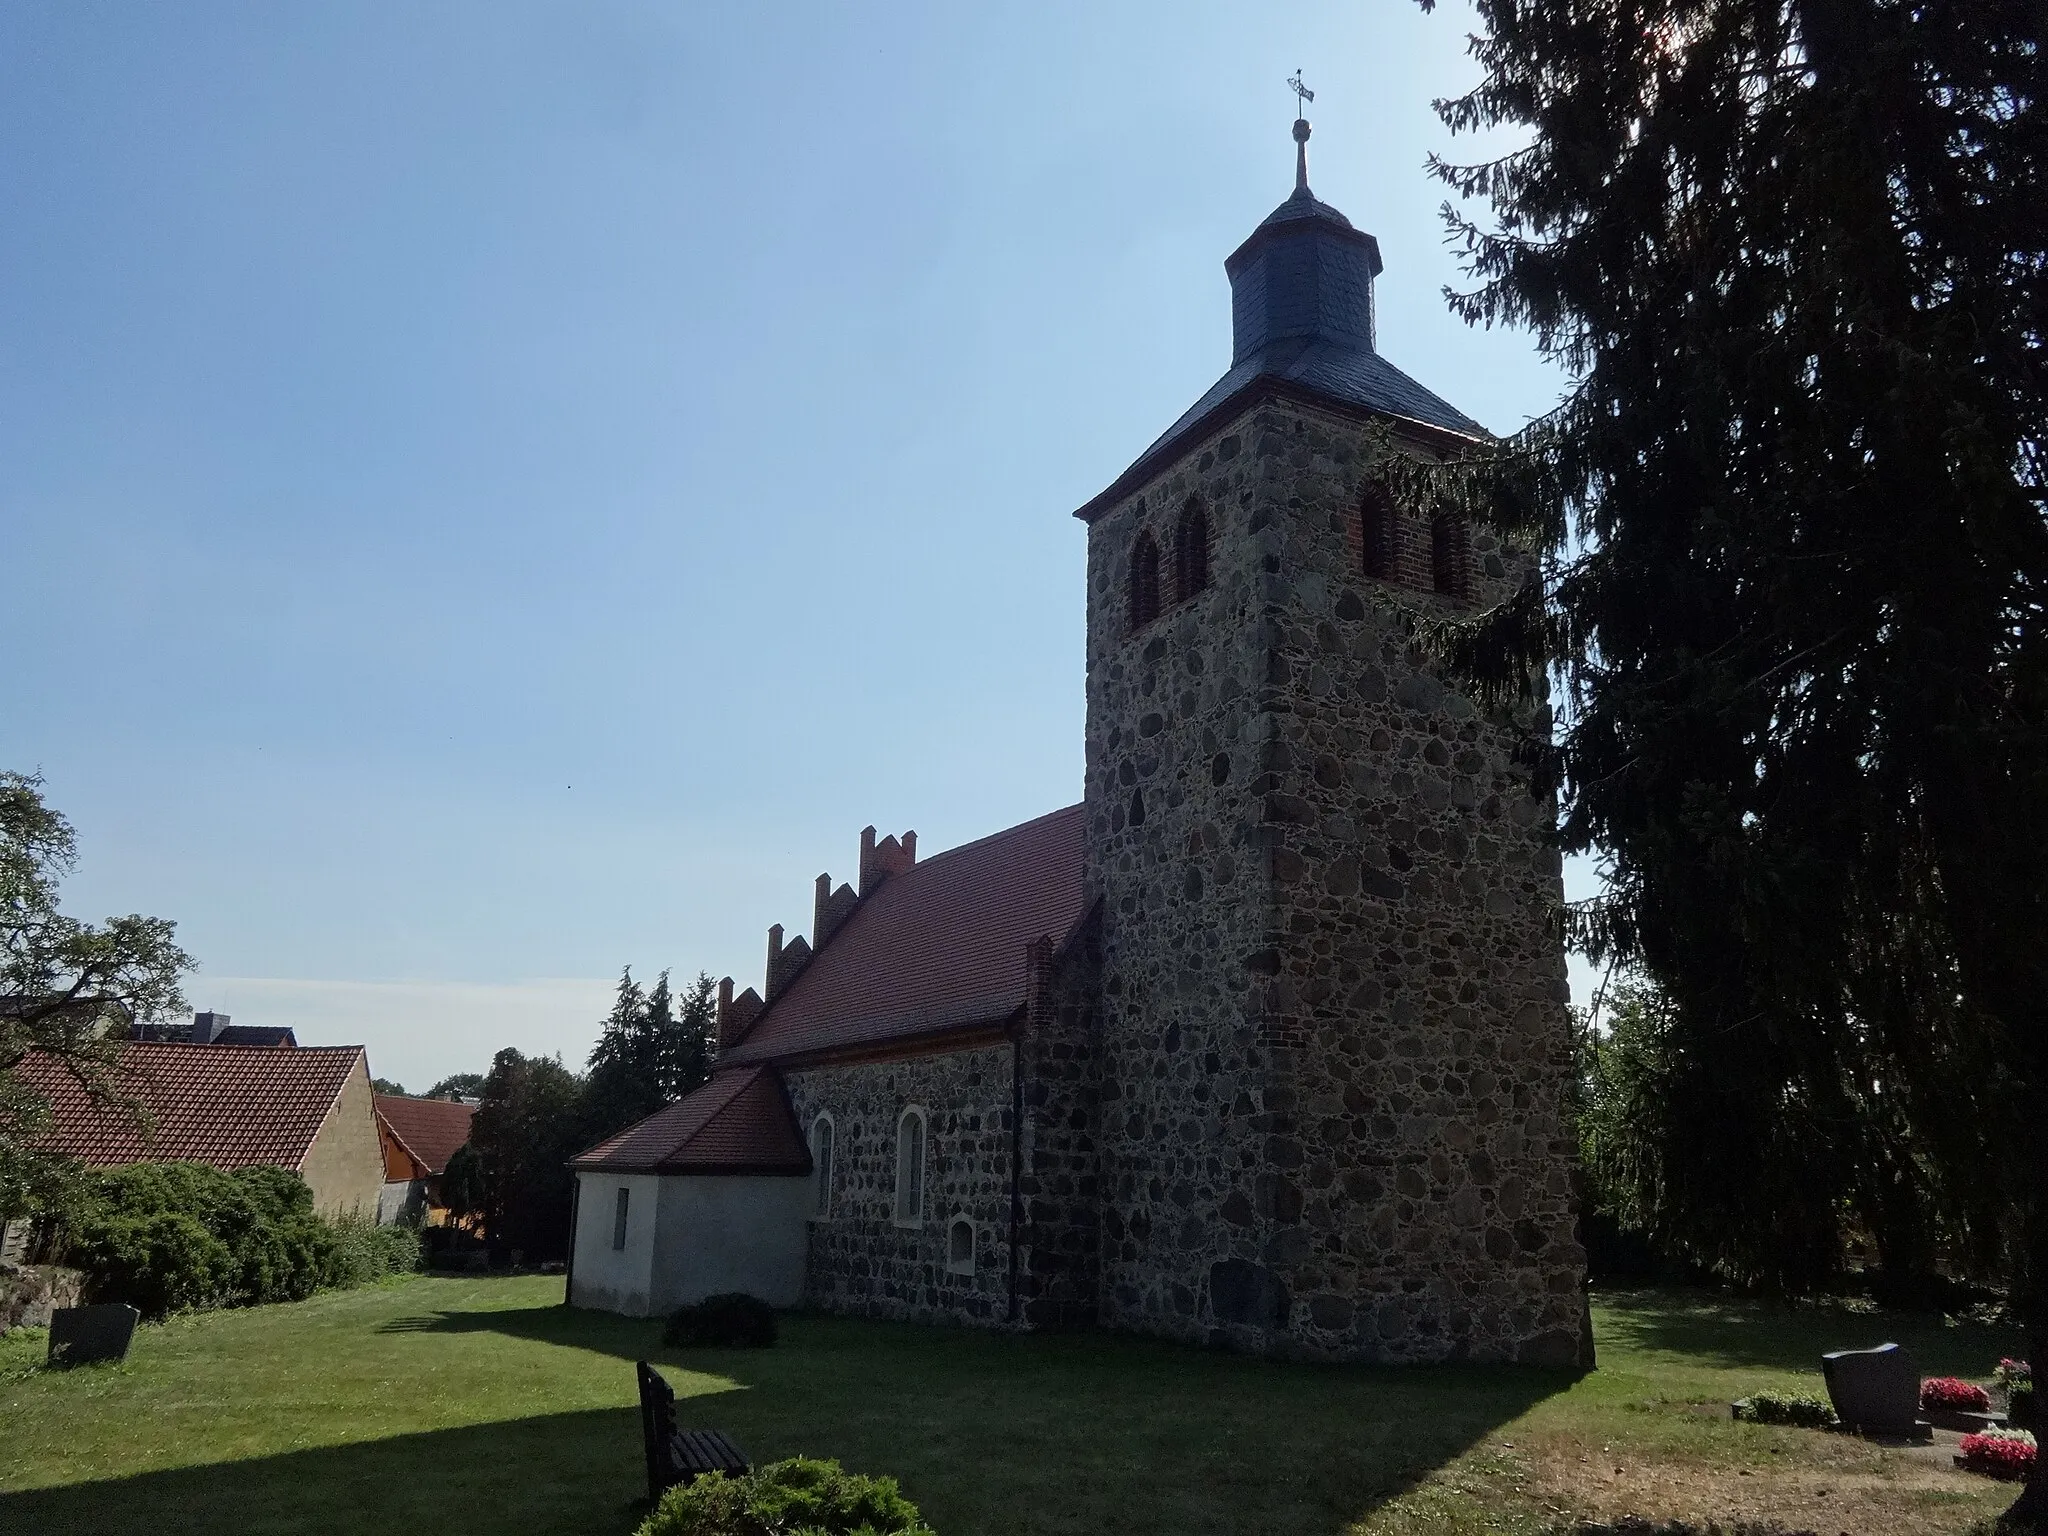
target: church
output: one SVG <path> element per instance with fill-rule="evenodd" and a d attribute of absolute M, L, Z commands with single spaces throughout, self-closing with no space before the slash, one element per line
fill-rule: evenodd
<path fill-rule="evenodd" d="M 719 989 L 717 1070 L 704 1087 L 577 1157 L 570 1304 L 645 1316 L 726 1290 L 846 1314 L 1023 1330 L 1102 1327 L 1310 1360 L 1591 1362 L 1565 1103 L 1573 1064 L 1552 810 L 1515 751 L 1536 720 L 1478 706 L 1441 677 L 1410 639 L 1416 622 L 1494 603 L 1533 577 L 1529 560 L 1450 518 L 1427 523 L 1398 506 L 1375 473 L 1383 453 L 1453 457 L 1485 436 L 1479 425 L 1380 356 L 1374 336 L 1378 243 L 1308 189 L 1306 121 L 1296 121 L 1296 188 L 1227 259 L 1234 336 L 1230 369 L 1117 479 L 1077 511 L 1087 536 L 1085 785 L 1082 802 L 922 859 L 914 835 L 862 834 L 854 881 L 818 877 L 808 938 L 769 928 L 763 986 Z"/>

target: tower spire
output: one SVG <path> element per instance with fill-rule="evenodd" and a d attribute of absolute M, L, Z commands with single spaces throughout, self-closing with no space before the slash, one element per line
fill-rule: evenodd
<path fill-rule="evenodd" d="M 1308 189 L 1306 146 L 1311 133 L 1311 127 L 1305 116 L 1306 105 L 1313 102 L 1315 93 L 1303 84 L 1301 73 L 1298 68 L 1296 72 L 1287 82 L 1297 97 L 1298 116 L 1293 125 L 1293 137 L 1297 145 L 1297 170 L 1296 191 L 1305 193 Z"/>

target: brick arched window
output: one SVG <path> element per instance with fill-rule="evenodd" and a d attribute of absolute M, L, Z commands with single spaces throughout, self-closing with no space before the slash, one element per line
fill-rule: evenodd
<path fill-rule="evenodd" d="M 898 1225 L 922 1225 L 924 1212 L 927 1126 L 925 1111 L 921 1107 L 913 1106 L 904 1110 L 899 1119 L 897 1133 L 897 1167 L 894 1218 Z"/>
<path fill-rule="evenodd" d="M 1464 520 L 1452 514 L 1441 514 L 1432 522 L 1432 573 L 1435 590 L 1442 594 L 1462 598 L 1468 594 L 1470 558 L 1469 538 Z"/>
<path fill-rule="evenodd" d="M 1129 612 L 1131 628 L 1135 630 L 1148 624 L 1158 617 L 1161 610 L 1160 583 L 1160 558 L 1157 545 L 1149 531 L 1141 531 L 1133 546 L 1129 578 Z"/>
<path fill-rule="evenodd" d="M 1360 509 L 1361 554 L 1363 574 L 1373 580 L 1397 581 L 1396 512 L 1392 498 L 1385 486 L 1376 481 L 1368 484 L 1362 495 Z"/>
<path fill-rule="evenodd" d="M 1209 528 L 1206 513 L 1199 500 L 1191 498 L 1184 507 L 1176 528 L 1174 547 L 1174 600 L 1183 603 L 1207 587 L 1209 579 Z"/>

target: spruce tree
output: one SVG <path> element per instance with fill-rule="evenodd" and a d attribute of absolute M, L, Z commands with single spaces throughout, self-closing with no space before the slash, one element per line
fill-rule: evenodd
<path fill-rule="evenodd" d="M 1557 410 L 1476 457 L 1472 472 L 1414 476 L 1406 491 L 1435 510 L 1456 506 L 1539 552 L 1543 579 L 1476 623 L 1437 638 L 1482 690 L 1509 696 L 1551 665 L 1562 842 L 1606 859 L 1606 895 L 1578 915 L 1582 939 L 1647 971 L 1670 999 L 1676 1075 L 1662 1086 L 1695 1136 L 1661 1197 L 1689 1225 L 1733 1231 L 1781 1142 L 1785 1105 L 1853 1140 L 1860 1073 L 1873 1073 L 1917 1160 L 1954 1186 L 1991 1193 L 1996 1247 L 2038 1364 L 2048 1353 L 2048 934 L 2048 521 L 2043 521 L 2048 385 L 2048 137 L 2040 107 L 2048 8 L 2034 0 L 1478 0 L 1480 85 L 1438 109 L 1453 132 L 1506 128 L 1526 142 L 1491 162 L 1434 169 L 1491 217 L 1448 211 L 1478 285 L 1451 301 L 1470 322 L 1527 326 L 1571 381 Z M 2041 1523 L 2048 1487 L 2037 1478 L 2008 1518 Z"/>

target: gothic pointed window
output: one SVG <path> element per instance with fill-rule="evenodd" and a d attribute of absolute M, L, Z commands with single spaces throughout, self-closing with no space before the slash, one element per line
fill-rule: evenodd
<path fill-rule="evenodd" d="M 1390 581 L 1398 579 L 1396 550 L 1396 515 L 1392 498 L 1383 485 L 1375 481 L 1367 486 L 1361 500 L 1360 515 L 1361 552 L 1363 573 L 1370 579 Z"/>
<path fill-rule="evenodd" d="M 834 1123 L 828 1115 L 820 1115 L 814 1122 L 811 1132 L 811 1154 L 814 1167 L 814 1216 L 821 1220 L 830 1218 L 833 1183 Z"/>
<path fill-rule="evenodd" d="M 1129 577 L 1129 606 L 1130 626 L 1134 631 L 1152 622 L 1160 614 L 1160 559 L 1158 547 L 1148 530 L 1140 533 L 1133 547 Z"/>
<path fill-rule="evenodd" d="M 1432 571 L 1435 590 L 1441 594 L 1461 598 L 1468 596 L 1470 559 L 1468 534 L 1463 519 L 1451 514 L 1441 514 L 1432 523 Z"/>
<path fill-rule="evenodd" d="M 899 1119 L 897 1139 L 897 1168 L 894 1219 L 900 1225 L 918 1225 L 922 1224 L 925 1194 L 926 1128 L 925 1111 L 914 1106 L 905 1110 Z"/>
<path fill-rule="evenodd" d="M 1174 600 L 1183 603 L 1207 587 L 1209 579 L 1209 529 L 1206 514 L 1199 500 L 1190 499 L 1182 511 L 1176 530 L 1174 546 Z"/>

